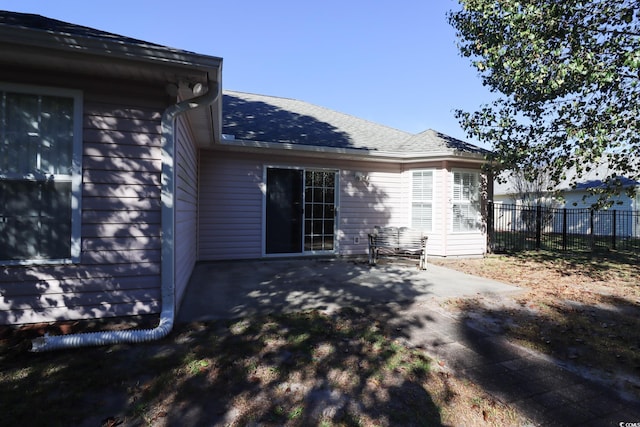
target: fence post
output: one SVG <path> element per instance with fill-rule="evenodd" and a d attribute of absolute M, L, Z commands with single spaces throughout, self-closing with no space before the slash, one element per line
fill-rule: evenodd
<path fill-rule="evenodd" d="M 536 209 L 536 250 L 540 250 L 541 246 L 541 242 L 542 220 L 542 206 L 537 204 Z"/>
<path fill-rule="evenodd" d="M 590 209 L 590 238 L 591 242 L 590 242 L 592 252 L 595 248 L 595 238 L 594 223 L 594 219 L 595 211 L 592 207 L 592 209 Z"/>
<path fill-rule="evenodd" d="M 567 207 L 563 208 L 563 215 L 562 234 L 562 247 L 563 251 L 567 251 Z"/>
<path fill-rule="evenodd" d="M 487 244 L 488 252 L 493 253 L 493 249 L 494 219 L 494 210 L 493 203 L 490 199 L 487 203 Z"/>
<path fill-rule="evenodd" d="M 612 234 L 612 249 L 616 251 L 616 245 L 617 225 L 617 221 L 616 217 L 617 212 L 614 208 L 613 213 L 613 220 L 612 229 L 613 227 Z"/>

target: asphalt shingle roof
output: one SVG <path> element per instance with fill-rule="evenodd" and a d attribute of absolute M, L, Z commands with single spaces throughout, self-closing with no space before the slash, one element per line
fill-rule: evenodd
<path fill-rule="evenodd" d="M 452 153 L 458 151 L 467 153 L 480 154 L 487 152 L 476 146 L 432 130 L 428 130 L 416 135 L 302 101 L 286 98 L 261 95 L 225 90 L 223 96 L 223 134 L 232 135 L 236 139 L 249 141 L 282 143 L 340 148 L 360 149 L 370 151 L 417 153 Z"/>
<path fill-rule="evenodd" d="M 431 151 L 451 151 L 455 150 L 463 152 L 482 154 L 488 153 L 488 151 L 482 148 L 431 129 L 412 136 L 400 146 L 400 150 L 428 152 Z"/>
<path fill-rule="evenodd" d="M 603 162 L 593 165 L 589 171 L 583 173 L 581 178 L 577 180 L 575 168 L 568 169 L 566 172 L 567 177 L 556 185 L 551 190 L 556 191 L 587 190 L 597 188 L 602 188 L 610 185 L 615 184 L 615 180 L 608 183 L 607 178 L 615 173 L 621 187 L 631 187 L 640 185 L 640 181 L 629 176 L 625 176 L 625 174 L 634 172 L 626 171 L 621 171 L 611 167 L 608 162 L 604 161 Z M 508 182 L 494 183 L 494 195 L 508 195 L 516 193 L 513 180 L 518 180 L 517 174 L 513 179 L 511 171 L 505 171 L 501 174 Z M 575 180 L 575 188 L 571 185 Z"/>
<path fill-rule="evenodd" d="M 0 24 L 5 26 L 35 30 L 39 30 L 54 34 L 64 34 L 109 41 L 123 44 L 152 47 L 169 51 L 179 51 L 187 53 L 193 53 L 186 51 L 180 50 L 116 34 L 111 33 L 92 28 L 66 22 L 42 16 L 41 15 L 0 10 Z"/>

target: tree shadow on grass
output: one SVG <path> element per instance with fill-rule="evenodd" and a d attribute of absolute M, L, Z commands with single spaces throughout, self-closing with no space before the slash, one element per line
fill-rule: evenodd
<path fill-rule="evenodd" d="M 196 348 L 193 358 L 204 362 L 201 374 L 186 381 L 166 419 L 193 425 L 211 425 L 264 423 L 268 425 L 314 425 L 329 424 L 358 425 L 374 422 L 391 425 L 441 425 L 439 410 L 422 384 L 430 368 L 430 361 L 423 356 L 397 345 L 385 337 L 381 324 L 359 310 L 347 311 L 328 316 L 315 311 L 284 315 L 276 315 L 232 322 L 213 345 Z M 225 352 L 225 348 L 234 348 L 232 352 Z"/>
<path fill-rule="evenodd" d="M 196 426 L 203 425 L 247 425 L 253 423 L 264 425 L 355 425 L 374 423 L 382 425 L 442 425 L 440 410 L 424 386 L 431 367 L 431 361 L 420 353 L 397 344 L 384 328 L 384 319 L 393 313 L 381 309 L 366 312 L 360 308 L 336 312 L 331 315 L 313 311 L 184 325 L 165 339 L 154 343 L 73 350 L 40 354 L 25 353 L 3 365 L 0 405 L 5 419 L 16 425 L 110 425 L 123 421 L 129 425 L 152 424 Z"/>
<path fill-rule="evenodd" d="M 472 356 L 465 358 L 463 354 L 458 360 L 458 368 L 482 387 L 506 403 L 512 404 L 534 421 L 545 424 L 572 425 L 584 422 L 619 422 L 624 419 L 636 419 L 640 414 L 640 360 L 637 347 L 640 324 L 638 308 L 624 299 L 609 297 L 603 305 L 590 305 L 558 301 L 542 310 L 533 310 L 528 306 L 503 308 L 487 307 L 483 302 L 468 300 L 462 307 L 466 320 L 459 324 L 462 345 L 469 349 Z M 531 349 L 548 354 L 552 359 L 545 359 Z M 514 341 L 524 347 L 513 346 Z"/>

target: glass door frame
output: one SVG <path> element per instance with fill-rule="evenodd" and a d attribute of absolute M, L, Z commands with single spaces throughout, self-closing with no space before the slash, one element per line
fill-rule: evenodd
<path fill-rule="evenodd" d="M 339 227 L 340 203 L 340 185 L 339 181 L 340 177 L 340 170 L 335 168 L 310 167 L 298 166 L 286 166 L 274 164 L 270 164 L 263 167 L 263 181 L 262 188 L 263 198 L 262 221 L 262 253 L 264 257 L 281 257 L 302 256 L 325 255 L 331 255 L 339 253 L 338 231 Z M 302 252 L 286 253 L 267 253 L 266 249 L 267 245 L 266 237 L 267 221 L 267 195 L 268 191 L 267 186 L 267 171 L 270 169 L 287 169 L 298 170 L 302 172 L 302 202 L 303 210 L 301 214 L 301 244 Z M 333 244 L 333 249 L 329 250 L 305 250 L 305 235 L 306 219 L 305 215 L 306 205 L 306 189 L 307 185 L 306 180 L 306 172 L 333 172 L 335 177 L 334 182 L 334 207 Z"/>

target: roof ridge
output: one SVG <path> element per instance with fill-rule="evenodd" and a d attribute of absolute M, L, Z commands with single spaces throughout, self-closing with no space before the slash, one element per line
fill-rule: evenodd
<path fill-rule="evenodd" d="M 297 102 L 322 109 L 328 112 L 336 113 L 348 117 L 367 123 L 405 134 L 407 138 L 411 138 L 415 134 L 387 125 L 383 124 L 364 118 L 355 115 L 351 113 L 347 113 L 304 100 L 288 97 L 260 94 L 249 92 L 223 89 L 223 93 L 230 92 L 241 94 L 250 95 L 267 98 L 278 99 Z"/>
<path fill-rule="evenodd" d="M 251 95 L 255 96 L 273 98 L 278 99 L 289 100 L 293 101 L 304 102 L 297 99 L 283 96 L 266 95 L 253 92 L 241 91 L 229 89 L 223 89 L 223 94 L 227 93 L 228 92 L 247 95 Z"/>

